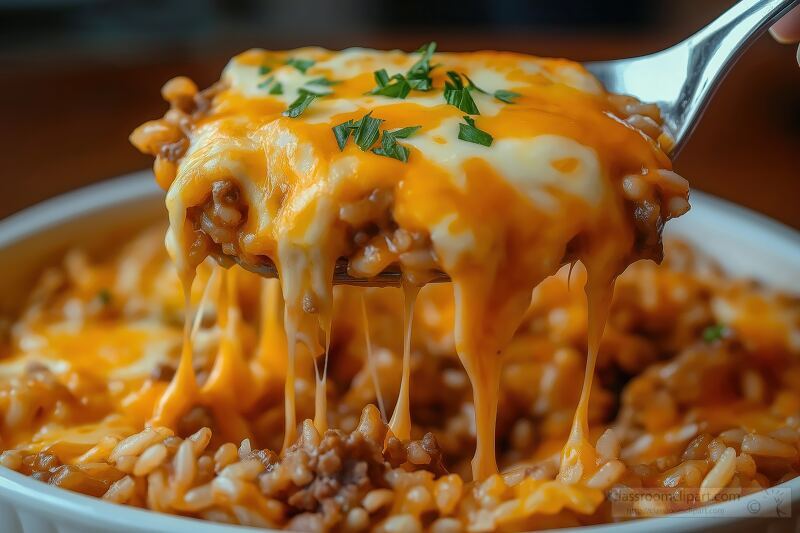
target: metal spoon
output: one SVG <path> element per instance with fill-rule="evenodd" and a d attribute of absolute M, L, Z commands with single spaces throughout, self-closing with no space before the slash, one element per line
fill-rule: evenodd
<path fill-rule="evenodd" d="M 661 52 L 635 58 L 586 63 L 585 67 L 601 81 L 609 92 L 630 95 L 646 103 L 655 103 L 661 108 L 665 128 L 676 141 L 670 154 L 673 158 L 681 149 L 701 117 L 710 98 L 733 64 L 754 40 L 783 15 L 799 4 L 800 0 L 741 0 L 715 20 L 691 37 Z M 339 259 L 334 272 L 334 283 L 365 286 L 400 286 L 403 273 L 396 267 L 391 267 L 374 277 L 365 279 L 349 276 L 346 259 Z M 266 258 L 262 264 L 248 264 L 236 257 L 216 255 L 216 260 L 225 266 L 235 262 L 244 268 L 265 277 L 279 277 L 275 265 Z M 431 282 L 449 282 L 446 274 L 437 272 Z"/>
<path fill-rule="evenodd" d="M 391 286 L 398 287 L 402 285 L 403 275 L 399 267 L 391 266 L 374 277 L 368 278 L 353 277 L 348 272 L 348 264 L 346 259 L 342 258 L 335 264 L 333 278 L 335 284 L 342 284 L 366 287 L 378 287 Z M 277 269 L 273 262 L 267 258 L 263 258 L 261 263 L 255 264 L 247 262 L 236 256 L 231 256 L 217 253 L 211 255 L 220 265 L 228 267 L 235 263 L 244 269 L 267 278 L 279 278 Z M 432 272 L 430 278 L 426 278 L 426 282 L 431 283 L 446 282 L 450 281 L 449 277 L 442 272 Z"/>
<path fill-rule="evenodd" d="M 745 52 L 749 45 L 783 15 L 799 4 L 800 0 L 741 0 L 711 23 L 687 39 L 663 51 L 635 58 L 585 63 L 585 67 L 601 81 L 609 92 L 634 96 L 642 102 L 659 104 L 666 128 L 676 142 L 670 154 L 674 158 L 684 145 L 701 117 L 709 100 L 735 61 Z"/>

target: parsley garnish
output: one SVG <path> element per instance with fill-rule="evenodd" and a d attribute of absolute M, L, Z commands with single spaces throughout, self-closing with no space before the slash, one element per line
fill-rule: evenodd
<path fill-rule="evenodd" d="M 101 304 L 105 306 L 109 305 L 112 300 L 112 295 L 109 289 L 104 288 L 97 292 L 97 297 Z"/>
<path fill-rule="evenodd" d="M 338 145 L 341 151 L 343 151 L 350 136 L 356 126 L 356 121 L 351 119 L 332 128 L 335 137 Z"/>
<path fill-rule="evenodd" d="M 465 141 L 486 146 L 492 146 L 493 138 L 490 134 L 476 127 L 474 119 L 468 116 L 464 116 L 465 124 L 459 124 L 459 133 L 458 138 Z"/>
<path fill-rule="evenodd" d="M 330 80 L 324 77 L 319 77 L 306 82 L 307 85 L 315 85 L 332 86 L 341 83 L 340 81 L 336 80 Z"/>
<path fill-rule="evenodd" d="M 385 69 L 373 72 L 377 85 L 369 94 L 386 96 L 388 97 L 404 99 L 410 93 L 411 86 L 406 78 L 401 74 L 396 74 L 390 78 Z"/>
<path fill-rule="evenodd" d="M 283 116 L 295 118 L 304 112 L 309 106 L 309 105 L 319 96 L 301 89 L 298 96 L 283 113 Z"/>
<path fill-rule="evenodd" d="M 464 86 L 463 82 L 460 75 L 453 71 L 448 71 L 447 75 L 450 80 L 445 82 L 444 97 L 448 104 L 455 106 L 462 111 L 471 115 L 478 115 L 480 113 L 471 95 L 470 88 Z"/>
<path fill-rule="evenodd" d="M 435 51 L 437 46 L 436 42 L 430 42 L 416 51 L 423 55 L 408 71 L 406 75 L 407 80 L 412 89 L 423 91 L 427 91 L 431 89 L 433 84 L 430 75 L 430 71 L 435 68 L 430 65 L 430 60 Z"/>
<path fill-rule="evenodd" d="M 506 103 L 515 104 L 514 99 L 522 96 L 521 94 L 512 91 L 504 90 L 498 90 L 490 94 L 497 99 Z M 479 87 L 467 76 L 464 73 L 464 79 L 465 77 L 468 83 L 468 88 L 476 90 L 481 93 L 489 95 L 490 93 Z"/>
<path fill-rule="evenodd" d="M 357 124 L 356 128 L 354 131 L 354 141 L 363 151 L 367 151 L 377 140 L 379 136 L 379 127 L 384 121 L 381 119 L 371 118 L 371 112 L 365 115 Z"/>
<path fill-rule="evenodd" d="M 256 86 L 261 89 L 264 89 L 272 85 L 267 94 L 274 95 L 283 95 L 283 88 L 280 82 L 275 81 L 273 76 L 271 76 L 260 83 Z"/>
<path fill-rule="evenodd" d="M 265 65 L 261 65 L 258 69 L 258 74 L 260 75 L 264 75 L 268 74 L 272 70 L 270 66 Z"/>
<path fill-rule="evenodd" d="M 379 128 L 383 121 L 382 119 L 371 118 L 371 111 L 357 121 L 352 119 L 338 125 L 332 128 L 340 150 L 343 150 L 351 134 L 354 136 L 354 141 L 363 151 L 367 151 L 375 142 L 379 136 Z"/>
<path fill-rule="evenodd" d="M 374 72 L 375 81 L 377 86 L 367 94 L 371 94 L 403 99 L 408 95 L 411 90 L 428 91 L 433 87 L 430 71 L 435 67 L 430 65 L 430 60 L 437 47 L 435 41 L 422 46 L 418 51 L 422 56 L 404 75 L 399 73 L 390 77 L 384 68 Z"/>
<path fill-rule="evenodd" d="M 407 138 L 421 128 L 421 126 L 412 126 L 393 130 L 384 130 L 382 133 L 381 146 L 372 150 L 374 154 L 396 159 L 404 162 L 408 162 L 409 152 L 409 148 L 397 143 L 397 138 Z"/>
<path fill-rule="evenodd" d="M 393 130 L 385 130 L 384 133 L 389 134 L 395 138 L 402 138 L 404 139 L 409 137 L 418 131 L 422 126 L 417 125 L 415 126 L 410 126 Z"/>
<path fill-rule="evenodd" d="M 298 97 L 282 114 L 293 119 L 303 113 L 314 100 L 318 97 L 332 94 L 334 92 L 329 87 L 332 83 L 322 77 L 309 82 L 298 90 Z M 283 94 L 283 87 L 278 83 L 270 92 L 270 94 Z M 320 80 L 325 80 L 326 83 L 321 83 Z"/>
<path fill-rule="evenodd" d="M 515 104 L 514 99 L 521 97 L 522 95 L 518 93 L 512 91 L 504 90 L 498 90 L 494 92 L 494 97 L 499 100 L 511 104 Z"/>
<path fill-rule="evenodd" d="M 308 69 L 315 64 L 315 61 L 310 59 L 290 58 L 286 60 L 286 65 L 292 66 L 302 73 L 305 74 Z"/>
<path fill-rule="evenodd" d="M 343 151 L 352 133 L 355 142 L 363 152 L 370 149 L 378 139 L 380 125 L 385 121 L 381 119 L 373 118 L 371 112 L 358 120 L 351 119 L 332 128 L 339 149 Z M 404 162 L 408 162 L 409 149 L 397 143 L 397 139 L 407 138 L 417 131 L 421 126 L 412 126 L 393 130 L 382 130 L 381 135 L 381 145 L 371 150 L 377 155 L 393 158 Z"/>
<path fill-rule="evenodd" d="M 706 343 L 711 344 L 722 339 L 727 336 L 728 330 L 726 327 L 720 324 L 716 324 L 705 328 L 702 333 L 702 338 Z"/>
<path fill-rule="evenodd" d="M 379 87 L 384 87 L 389 83 L 390 77 L 385 69 L 381 69 L 377 71 L 374 71 L 373 75 Z"/>
<path fill-rule="evenodd" d="M 275 77 L 271 76 L 257 84 L 258 89 L 263 89 L 267 87 L 273 82 L 274 78 Z"/>

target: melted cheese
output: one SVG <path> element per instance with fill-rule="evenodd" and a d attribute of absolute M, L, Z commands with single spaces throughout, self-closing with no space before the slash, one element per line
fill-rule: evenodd
<path fill-rule="evenodd" d="M 214 97 L 210 110 L 194 120 L 188 134 L 189 148 L 178 164 L 167 195 L 170 223 L 167 244 L 185 281 L 191 279 L 193 268 L 189 258 L 195 232 L 189 211 L 208 202 L 213 182 L 224 180 L 235 182 L 248 209 L 237 233 L 238 251 L 245 262 L 266 256 L 278 267 L 285 306 L 285 378 L 285 447 L 296 440 L 295 381 L 298 350 L 303 345 L 312 357 L 320 353 L 315 340 L 320 323 L 325 331 L 326 370 L 332 308 L 332 277 L 335 261 L 353 249 L 352 228 L 340 218 L 340 208 L 368 197 L 373 191 L 391 191 L 390 218 L 399 228 L 428 237 L 440 268 L 450 276 L 455 297 L 455 347 L 472 383 L 477 433 L 473 478 L 484 479 L 497 472 L 494 449 L 494 433 L 502 353 L 529 306 L 532 289 L 568 259 L 583 261 L 589 272 L 590 323 L 589 361 L 571 435 L 563 453 L 561 481 L 574 483 L 586 478 L 594 469 L 593 450 L 587 439 L 587 406 L 596 355 L 615 277 L 638 256 L 633 208 L 623 193 L 623 178 L 634 175 L 653 189 L 647 208 L 685 197 L 686 192 L 668 182 L 670 162 L 656 141 L 626 123 L 598 82 L 577 63 L 499 52 L 435 54 L 432 91 L 412 91 L 405 100 L 367 94 L 374 86 L 373 72 L 385 68 L 389 75 L 404 72 L 419 58 L 413 54 L 356 49 L 334 52 L 315 47 L 284 52 L 250 51 L 233 58 L 221 76 L 225 88 Z M 232 407 L 228 392 L 254 386 L 235 341 L 235 316 L 230 309 L 219 314 L 224 339 L 210 380 L 199 390 L 191 366 L 191 345 L 187 334 L 178 372 L 160 402 L 155 420 L 169 425 L 194 402 L 206 402 L 225 414 Z M 340 151 L 331 128 L 367 114 L 382 120 L 382 130 L 420 125 L 418 132 L 400 142 L 411 151 L 407 163 L 360 149 L 352 140 Z M 482 92 L 471 91 L 481 114 L 474 116 L 478 127 L 494 136 L 490 147 L 458 139 L 464 113 L 444 100 L 441 89 L 450 70 L 469 76 L 485 91 L 510 90 L 521 96 L 511 105 Z M 400 439 L 410 439 L 409 383 L 411 322 L 415 290 L 407 289 L 402 381 L 399 398 L 389 426 Z M 335 82 L 329 95 L 317 98 L 298 118 L 281 115 L 310 81 L 322 77 Z M 320 432 L 326 428 L 325 371 L 317 381 L 315 425 Z M 656 237 L 670 209 L 644 221 Z M 311 60 L 314 64 L 304 72 L 286 64 L 289 58 Z M 283 94 L 270 94 L 268 82 L 281 84 Z M 274 322 L 266 322 L 263 330 L 276 334 Z M 261 356 L 257 360 L 267 367 L 274 363 Z M 309 318 L 309 306 L 320 318 Z M 230 308 L 221 295 L 222 309 Z"/>
<path fill-rule="evenodd" d="M 404 330 L 403 343 L 402 373 L 400 390 L 393 414 L 388 426 L 396 437 L 404 441 L 410 440 L 411 435 L 410 390 L 410 377 L 411 371 L 410 366 L 411 334 L 415 303 L 419 289 L 415 287 L 404 284 L 403 288 L 404 296 L 404 309 L 403 326 Z"/>

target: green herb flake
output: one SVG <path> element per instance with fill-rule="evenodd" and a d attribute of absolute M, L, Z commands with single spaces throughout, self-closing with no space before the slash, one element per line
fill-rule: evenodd
<path fill-rule="evenodd" d="M 705 328 L 702 333 L 702 338 L 706 343 L 711 344 L 724 339 L 728 333 L 728 329 L 724 326 L 720 324 L 716 324 Z"/>
<path fill-rule="evenodd" d="M 315 61 L 310 59 L 290 58 L 286 60 L 286 65 L 292 66 L 299 71 L 304 74 L 305 74 L 307 70 L 315 64 Z"/>
<path fill-rule="evenodd" d="M 377 71 L 374 71 L 373 75 L 377 84 L 379 88 L 385 87 L 389 83 L 390 77 L 385 69 L 381 69 Z"/>
<path fill-rule="evenodd" d="M 503 90 L 498 90 L 491 94 L 493 96 L 497 99 L 505 103 L 514 104 L 514 99 L 521 97 L 522 95 L 513 91 Z M 467 87 L 470 89 L 475 90 L 481 93 L 489 95 L 489 92 L 479 87 L 465 74 L 462 74 L 468 83 Z"/>
<path fill-rule="evenodd" d="M 352 119 L 333 127 L 332 129 L 339 147 L 340 151 L 343 151 L 351 134 L 356 127 L 356 122 Z"/>
<path fill-rule="evenodd" d="M 266 65 L 260 65 L 258 69 L 258 75 L 265 75 L 271 72 L 272 68 Z"/>
<path fill-rule="evenodd" d="M 522 95 L 518 93 L 512 91 L 504 90 L 498 90 L 494 92 L 494 97 L 499 100 L 506 103 L 515 104 L 514 99 L 521 97 Z"/>
<path fill-rule="evenodd" d="M 411 86 L 405 77 L 401 74 L 397 74 L 389 78 L 385 70 L 383 69 L 374 73 L 375 80 L 378 86 L 367 94 L 380 95 L 394 98 L 405 99 L 411 90 Z"/>
<path fill-rule="evenodd" d="M 463 112 L 473 115 L 479 115 L 480 113 L 471 95 L 470 88 L 464 86 L 463 82 L 460 75 L 453 71 L 448 71 L 447 74 L 449 81 L 445 81 L 444 98 L 447 103 L 456 107 Z"/>
<path fill-rule="evenodd" d="M 390 77 L 385 69 L 378 70 L 373 73 L 377 86 L 367 94 L 384 96 L 403 99 L 407 97 L 411 90 L 427 91 L 431 89 L 433 85 L 430 73 L 434 67 L 429 64 L 437 45 L 434 41 L 420 48 L 417 52 L 423 55 L 415 62 L 405 75 L 399 73 Z"/>
<path fill-rule="evenodd" d="M 104 288 L 97 292 L 96 296 L 99 301 L 103 306 L 107 306 L 111 304 L 113 298 L 111 293 L 109 289 Z"/>
<path fill-rule="evenodd" d="M 268 93 L 268 94 L 273 95 L 282 95 L 283 93 L 283 87 L 281 83 L 280 82 L 276 82 L 270 89 Z"/>
<path fill-rule="evenodd" d="M 463 76 L 467 81 L 467 87 L 471 89 L 475 90 L 481 93 L 486 94 L 488 95 L 489 93 L 476 85 L 466 74 L 463 74 Z"/>
<path fill-rule="evenodd" d="M 384 132 L 389 134 L 395 138 L 408 138 L 421 128 L 421 126 L 417 125 L 397 129 Z"/>
<path fill-rule="evenodd" d="M 314 85 L 333 86 L 342 82 L 335 80 L 331 80 L 324 77 L 319 77 L 312 79 L 305 83 L 308 85 Z"/>
<path fill-rule="evenodd" d="M 416 51 L 422 55 L 407 72 L 405 77 L 410 87 L 415 90 L 423 91 L 427 91 L 431 89 L 433 85 L 430 75 L 431 70 L 436 67 L 430 65 L 430 61 L 435 51 L 437 46 L 436 42 L 430 42 Z"/>
<path fill-rule="evenodd" d="M 356 120 L 352 119 L 342 123 L 332 128 L 339 150 L 343 151 L 351 135 L 353 135 L 354 141 L 363 152 L 372 148 L 372 152 L 377 155 L 393 158 L 407 163 L 410 152 L 408 148 L 399 144 L 396 140 L 408 138 L 421 128 L 421 126 L 412 126 L 391 130 L 384 130 L 379 132 L 380 125 L 385 121 L 381 119 L 373 118 L 370 112 L 360 119 Z M 379 135 L 381 136 L 380 146 L 373 148 L 372 147 L 378 139 Z"/>
<path fill-rule="evenodd" d="M 360 147 L 362 151 L 367 151 L 378 140 L 379 134 L 379 129 L 384 120 L 371 117 L 372 112 L 368 112 L 357 124 L 354 133 L 354 142 Z"/>
<path fill-rule="evenodd" d="M 318 96 L 318 95 L 301 90 L 298 96 L 283 113 L 283 116 L 291 118 L 295 118 L 302 114 Z"/>
<path fill-rule="evenodd" d="M 370 112 L 360 119 L 356 120 L 351 119 L 332 128 L 335 137 L 341 152 L 344 149 L 351 134 L 353 135 L 354 141 L 362 151 L 368 151 L 378 139 L 380 126 L 384 121 L 380 119 L 373 118 Z"/>
<path fill-rule="evenodd" d="M 486 146 L 491 146 L 494 138 L 488 133 L 475 127 L 475 120 L 468 116 L 464 116 L 465 124 L 459 124 L 459 133 L 458 138 L 465 141 Z"/>
<path fill-rule="evenodd" d="M 373 153 L 377 155 L 388 157 L 404 162 L 408 162 L 409 152 L 409 148 L 397 143 L 393 138 L 386 135 L 385 131 L 382 140 L 381 146 L 372 150 Z"/>
<path fill-rule="evenodd" d="M 398 138 L 407 138 L 421 128 L 421 126 L 411 126 L 394 130 L 384 130 L 382 133 L 381 146 L 372 150 L 374 154 L 396 159 L 403 162 L 407 162 L 410 152 L 408 148 L 396 142 Z"/>
<path fill-rule="evenodd" d="M 261 89 L 265 89 L 266 88 L 274 81 L 274 77 L 271 76 L 257 84 L 257 88 Z"/>

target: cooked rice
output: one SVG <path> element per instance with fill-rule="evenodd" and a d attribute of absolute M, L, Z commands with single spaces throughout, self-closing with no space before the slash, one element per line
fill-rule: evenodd
<path fill-rule="evenodd" d="M 427 287 L 421 294 L 414 334 L 412 376 L 412 441 L 387 437 L 387 426 L 376 406 L 375 380 L 387 401 L 397 396 L 401 362 L 400 299 L 393 290 L 338 289 L 328 393 L 330 430 L 320 435 L 309 420 L 302 425 L 298 442 L 279 456 L 283 427 L 283 397 L 279 370 L 273 384 L 249 407 L 219 414 L 209 405 L 194 406 L 175 428 L 145 427 L 136 403 L 164 388 L 176 366 L 183 320 L 181 295 L 167 258 L 159 248 L 160 230 L 153 230 L 108 260 L 94 262 L 79 252 L 69 254 L 62 269 L 47 271 L 14 325 L 0 364 L 0 465 L 53 485 L 123 504 L 228 523 L 277 528 L 447 532 L 499 528 L 510 530 L 591 524 L 615 519 L 604 496 L 612 487 L 695 489 L 708 501 L 725 487 L 766 488 L 795 477 L 800 467 L 800 301 L 751 283 L 726 278 L 715 264 L 678 242 L 668 246 L 666 265 L 636 264 L 620 278 L 600 354 L 590 413 L 598 469 L 583 486 L 554 482 L 579 391 L 586 343 L 586 311 L 578 270 L 572 276 L 570 291 L 565 271 L 538 287 L 526 320 L 506 352 L 498 421 L 498 458 L 504 473 L 476 484 L 469 481 L 474 429 L 470 388 L 453 349 L 451 299 L 448 286 Z M 242 350 L 256 352 L 259 279 L 238 270 Z M 219 341 L 214 302 L 207 301 L 195 338 L 195 365 L 201 385 L 211 368 Z M 107 335 L 80 354 L 71 352 L 93 332 L 130 334 L 159 331 L 157 357 L 128 352 Z M 299 370 L 298 403 L 301 420 L 313 415 L 313 366 L 309 360 Z M 376 381 L 369 373 L 360 304 L 366 296 Z M 203 264 L 193 299 L 198 303 L 210 276 L 210 266 Z M 226 443 L 224 435 L 240 423 L 242 438 Z M 411 246 L 408 236 L 398 235 L 398 244 Z M 355 207 L 343 216 L 358 218 Z M 665 509 L 641 508 L 647 514 Z"/>

